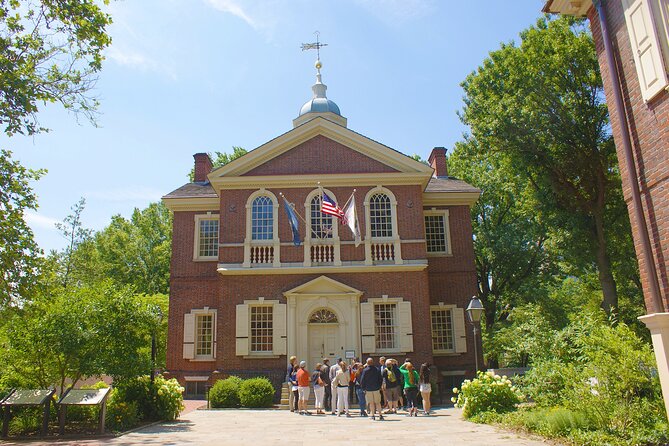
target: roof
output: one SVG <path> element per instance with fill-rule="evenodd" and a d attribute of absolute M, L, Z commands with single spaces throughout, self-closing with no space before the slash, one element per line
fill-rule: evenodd
<path fill-rule="evenodd" d="M 212 185 L 208 182 L 205 183 L 201 182 L 196 183 L 188 183 L 171 192 L 163 197 L 164 199 L 179 198 L 214 198 L 218 197 Z"/>
<path fill-rule="evenodd" d="M 428 193 L 435 192 L 433 193 L 444 192 L 469 193 L 481 193 L 481 190 L 463 181 L 453 177 L 442 177 L 438 178 L 432 177 L 429 182 L 425 190 Z"/>

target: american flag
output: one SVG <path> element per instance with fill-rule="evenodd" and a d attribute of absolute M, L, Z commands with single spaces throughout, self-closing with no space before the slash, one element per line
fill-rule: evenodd
<path fill-rule="evenodd" d="M 322 195 L 321 211 L 322 213 L 334 216 L 338 218 L 341 224 L 346 224 L 346 217 L 343 211 L 327 194 L 323 192 Z"/>

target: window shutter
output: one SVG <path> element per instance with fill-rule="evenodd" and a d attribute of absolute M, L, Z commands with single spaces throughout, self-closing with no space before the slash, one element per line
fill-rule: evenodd
<path fill-rule="evenodd" d="M 240 304 L 236 306 L 236 356 L 244 356 L 249 354 L 249 305 L 245 304 Z"/>
<path fill-rule="evenodd" d="M 643 99 L 647 102 L 664 89 L 668 82 L 666 69 L 662 59 L 661 47 L 653 20 L 652 10 L 649 0 L 623 0 L 624 13 L 636 68 Z"/>
<path fill-rule="evenodd" d="M 213 335 L 212 344 L 212 357 L 215 359 L 217 355 L 217 311 L 213 311 L 213 318 L 212 337 Z"/>
<path fill-rule="evenodd" d="M 194 347 L 195 337 L 195 317 L 192 313 L 188 313 L 184 315 L 183 348 L 183 359 L 194 359 L 194 355 L 195 351 Z"/>
<path fill-rule="evenodd" d="M 374 308 L 373 303 L 365 302 L 360 304 L 361 320 L 362 348 L 362 353 L 375 353 L 375 344 L 376 346 L 375 337 L 374 314 Z"/>
<path fill-rule="evenodd" d="M 273 355 L 286 355 L 286 346 L 287 342 L 286 335 L 286 304 L 273 304 L 273 319 L 272 323 L 273 329 Z"/>
<path fill-rule="evenodd" d="M 399 317 L 399 328 L 400 352 L 413 352 L 412 314 L 411 313 L 411 303 L 403 301 L 398 303 Z"/>
<path fill-rule="evenodd" d="M 452 311 L 454 332 L 455 353 L 467 353 L 467 345 L 466 328 L 463 308 L 453 308 Z"/>

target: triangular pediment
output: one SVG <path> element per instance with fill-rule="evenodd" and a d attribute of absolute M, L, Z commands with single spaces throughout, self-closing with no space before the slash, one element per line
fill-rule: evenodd
<path fill-rule="evenodd" d="M 278 176 L 332 174 L 405 174 L 425 176 L 425 183 L 430 178 L 433 172 L 430 167 L 384 145 L 342 126 L 319 117 L 307 122 L 262 145 L 243 156 L 211 172 L 208 177 L 213 185 L 235 177 L 264 176 Z"/>
<path fill-rule="evenodd" d="M 363 292 L 326 276 L 323 275 L 298 286 L 284 293 L 285 296 L 304 295 L 318 295 L 322 296 L 331 295 L 344 295 L 359 296 L 363 294 Z"/>

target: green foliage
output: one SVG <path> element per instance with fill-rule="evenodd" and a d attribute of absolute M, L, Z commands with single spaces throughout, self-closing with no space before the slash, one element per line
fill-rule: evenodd
<path fill-rule="evenodd" d="M 0 72 L 0 121 L 7 135 L 18 133 L 31 135 L 46 129 L 39 127 L 36 116 L 39 103 L 60 103 L 68 110 L 80 113 L 92 120 L 97 104 L 96 100 L 87 96 L 87 92 L 94 86 L 96 73 L 101 69 L 104 49 L 111 43 L 111 37 L 106 34 L 106 28 L 111 22 L 110 16 L 104 13 L 96 2 L 66 1 L 5 0 L 0 3 L 0 64 L 3 68 Z"/>
<path fill-rule="evenodd" d="M 34 240 L 32 231 L 23 217 L 28 211 L 37 209 L 37 200 L 29 182 L 38 180 L 45 172 L 27 169 L 11 158 L 11 152 L 6 150 L 0 150 L 0 213 L 0 312 L 8 305 L 23 303 L 31 293 L 35 285 L 34 277 L 38 270 L 41 251 Z"/>
<path fill-rule="evenodd" d="M 471 150 L 496 168 L 501 167 L 509 181 L 528 185 L 532 196 L 534 220 L 548 232 L 549 240 L 544 240 L 548 252 L 554 252 L 567 274 L 578 275 L 596 270 L 602 292 L 602 306 L 608 310 L 617 308 L 618 302 L 617 280 L 632 281 L 635 277 L 635 268 L 613 259 L 634 259 L 628 219 L 622 197 L 615 147 L 611 136 L 599 67 L 592 38 L 582 21 L 567 17 L 551 20 L 543 17 L 533 26 L 522 32 L 520 45 L 506 44 L 491 53 L 478 70 L 470 74 L 462 84 L 465 95 L 461 119 L 471 130 Z M 498 194 L 494 190 L 484 189 L 484 201 L 486 193 Z M 500 279 L 508 279 L 509 275 L 500 275 Z"/>
<path fill-rule="evenodd" d="M 485 372 L 479 371 L 477 377 L 473 380 L 465 380 L 460 389 L 454 388 L 453 391 L 457 396 L 452 399 L 456 406 L 463 408 L 463 417 L 468 418 L 483 412 L 491 412 L 502 413 L 515 410 L 517 404 L 522 401 L 522 394 L 505 375 L 501 377 L 491 372 Z"/>
<path fill-rule="evenodd" d="M 119 398 L 116 391 L 112 391 L 112 393 L 108 400 L 105 420 L 107 428 L 113 431 L 126 431 L 138 425 L 140 421 L 139 416 L 138 406 L 137 402 L 131 401 L 124 401 Z"/>
<path fill-rule="evenodd" d="M 217 150 L 214 157 L 210 152 L 209 154 L 212 164 L 213 169 L 223 166 L 236 159 L 237 159 L 249 152 L 241 147 L 237 146 L 233 146 L 232 149 L 233 149 L 232 153 L 218 152 Z M 194 181 L 194 168 L 192 168 L 189 174 L 189 181 L 192 182 Z"/>
<path fill-rule="evenodd" d="M 225 379 L 216 381 L 209 391 L 209 400 L 212 408 L 222 408 L 239 407 L 240 403 L 239 390 L 243 380 L 236 376 L 231 376 Z"/>
<path fill-rule="evenodd" d="M 73 388 L 81 378 L 106 374 L 120 380 L 132 378 L 150 370 L 150 334 L 156 330 L 157 322 L 151 308 L 145 304 L 127 288 L 117 288 L 109 282 L 103 282 L 94 286 L 66 290 L 61 288 L 57 295 L 42 297 L 13 315 L 11 321 L 0 330 L 0 338 L 5 339 L 7 348 L 0 350 L 0 360 L 7 365 L 4 372 L 6 384 L 45 388 L 55 384 L 59 386 L 59 393 L 63 394 L 68 378 Z"/>
<path fill-rule="evenodd" d="M 257 408 L 264 407 L 271 407 L 272 405 L 275 390 L 271 382 L 266 377 L 257 377 L 244 380 L 239 387 L 239 396 L 241 405 L 245 407 Z"/>
<path fill-rule="evenodd" d="M 184 407 L 183 402 L 183 389 L 174 378 L 167 380 L 159 374 L 152 385 L 149 376 L 143 376 L 126 381 L 118 385 L 116 389 L 117 395 L 120 401 L 136 404 L 139 416 L 141 420 L 159 421 L 170 421 L 176 419 Z"/>

